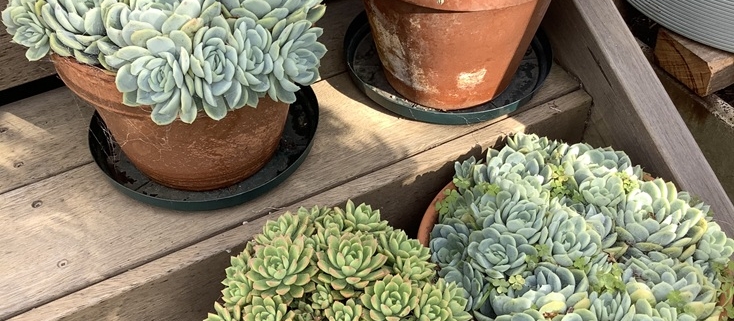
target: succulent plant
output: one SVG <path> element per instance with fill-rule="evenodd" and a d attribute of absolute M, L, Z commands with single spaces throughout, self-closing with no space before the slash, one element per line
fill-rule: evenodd
<path fill-rule="evenodd" d="M 427 283 L 422 287 L 420 297 L 414 313 L 418 321 L 446 321 L 450 320 L 463 321 L 471 320 L 471 315 L 464 310 L 463 306 L 467 305 L 462 293 L 464 291 L 454 283 L 448 283 L 442 279 L 433 284 Z"/>
<path fill-rule="evenodd" d="M 41 10 L 43 3 L 35 0 L 11 0 L 6 9 L 2 11 L 2 20 L 7 29 L 8 33 L 13 36 L 12 41 L 28 48 L 26 55 L 27 59 L 31 61 L 36 61 L 46 56 L 51 48 L 50 37 L 51 32 L 42 18 Z"/>
<path fill-rule="evenodd" d="M 83 1 L 65 0 L 48 0 L 41 8 L 41 14 L 45 23 L 52 31 L 49 36 L 49 41 L 52 51 L 62 56 L 73 57 L 80 62 L 92 65 L 99 65 L 99 54 L 98 41 L 104 38 L 106 33 L 100 7 L 100 0 L 87 0 Z"/>
<path fill-rule="evenodd" d="M 326 47 L 317 40 L 324 31 L 312 25 L 324 15 L 325 7 L 319 0 L 224 0 L 20 0 L 12 0 L 2 14 L 2 19 L 14 41 L 29 48 L 26 55 L 29 60 L 39 60 L 51 51 L 61 56 L 72 57 L 79 62 L 99 66 L 116 74 L 115 82 L 126 106 L 152 106 L 151 119 L 159 125 L 167 125 L 179 119 L 186 123 L 192 123 L 201 111 L 213 120 L 220 120 L 230 111 L 246 106 L 257 107 L 259 99 L 267 95 L 276 102 L 295 103 L 295 92 L 319 79 L 320 60 L 326 52 Z"/>
<path fill-rule="evenodd" d="M 242 252 L 231 258 L 231 265 L 226 270 L 221 302 L 215 303 L 215 312 L 208 315 L 207 321 L 256 320 L 281 320 L 304 321 L 331 320 L 418 320 L 435 315 L 448 316 L 447 321 L 464 321 L 468 319 L 467 298 L 462 287 L 436 277 L 436 265 L 430 261 L 429 251 L 416 240 L 410 238 L 401 230 L 391 228 L 381 219 L 378 211 L 365 204 L 356 205 L 349 200 L 345 207 L 324 207 L 300 208 L 294 213 L 288 212 L 264 224 L 262 232 L 249 241 Z M 421 288 L 430 289 L 420 306 Z"/>
<path fill-rule="evenodd" d="M 321 272 L 317 278 L 322 282 L 327 283 L 344 298 L 351 298 L 355 296 L 371 282 L 381 278 L 390 272 L 384 267 L 387 260 L 386 256 L 378 252 L 378 243 L 374 236 L 369 234 L 347 232 L 339 236 L 329 236 L 327 241 L 328 247 L 325 251 L 316 253 L 317 265 Z"/>
<path fill-rule="evenodd" d="M 361 318 L 363 311 L 363 306 L 359 304 L 355 303 L 354 299 L 350 299 L 343 303 L 338 301 L 324 311 L 327 320 L 332 321 L 357 321 Z"/>
<path fill-rule="evenodd" d="M 420 290 L 409 281 L 399 276 L 388 275 L 374 283 L 374 285 L 366 288 L 360 299 L 366 309 L 363 315 L 367 321 L 397 321 L 408 316 L 410 312 L 418 307 L 418 302 L 420 295 Z"/>
<path fill-rule="evenodd" d="M 293 240 L 284 236 L 274 238 L 268 245 L 256 246 L 254 255 L 248 263 L 250 269 L 247 273 L 247 277 L 252 281 L 252 288 L 258 294 L 265 297 L 280 296 L 284 298 L 284 302 L 289 303 L 294 298 L 303 298 L 305 293 L 313 291 L 315 285 L 312 279 L 317 272 L 317 268 L 310 264 L 314 253 L 313 247 L 306 246 L 304 235 Z"/>
<path fill-rule="evenodd" d="M 438 275 L 464 289 L 468 310 L 479 321 L 551 320 L 555 321 L 718 320 L 721 315 L 734 315 L 734 308 L 716 307 L 720 292 L 734 293 L 734 274 L 728 274 L 734 243 L 713 220 L 709 206 L 661 179 L 645 179 L 641 167 L 633 165 L 627 154 L 608 148 L 595 148 L 587 144 L 567 144 L 534 135 L 515 134 L 501 150 L 489 149 L 484 164 L 473 158 L 455 164 L 454 188 L 443 191 L 445 198 L 437 203 L 438 219 L 430 236 L 431 260 L 440 267 Z"/>

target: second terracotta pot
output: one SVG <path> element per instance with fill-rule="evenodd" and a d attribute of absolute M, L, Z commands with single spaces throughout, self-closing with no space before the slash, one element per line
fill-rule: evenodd
<path fill-rule="evenodd" d="M 267 98 L 260 100 L 257 108 L 245 107 L 229 112 L 222 120 L 214 121 L 201 111 L 193 124 L 187 124 L 177 119 L 172 124 L 160 126 L 151 120 L 149 107 L 130 107 L 122 104 L 122 95 L 116 88 L 115 77 L 99 68 L 79 63 L 73 59 L 53 55 L 52 60 L 61 78 L 74 93 L 95 107 L 124 153 L 139 170 L 160 184 L 177 189 L 199 191 L 216 189 L 232 185 L 254 174 L 268 162 L 276 150 L 283 132 L 289 108 L 288 104 L 274 102 Z"/>
<path fill-rule="evenodd" d="M 497 96 L 508 86 L 522 59 L 551 0 L 364 0 L 374 40 L 388 81 L 395 90 L 412 102 L 428 107 L 444 110 L 454 110 L 472 107 L 486 102 Z"/>

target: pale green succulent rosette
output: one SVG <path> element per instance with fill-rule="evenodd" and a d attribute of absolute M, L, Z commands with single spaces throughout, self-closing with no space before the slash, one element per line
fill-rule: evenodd
<path fill-rule="evenodd" d="M 352 298 L 361 290 L 368 286 L 370 282 L 377 280 L 388 274 L 388 270 L 384 267 L 387 257 L 378 252 L 378 243 L 373 235 L 367 234 L 346 232 L 339 236 L 329 236 L 327 241 L 328 247 L 325 251 L 316 253 L 317 265 L 321 272 L 317 277 L 320 282 L 330 285 L 341 298 Z"/>
<path fill-rule="evenodd" d="M 463 295 L 467 302 L 465 310 L 467 311 L 479 310 L 483 306 L 489 297 L 490 283 L 486 282 L 483 274 L 472 267 L 472 265 L 464 261 L 460 261 L 457 265 L 444 267 L 439 272 L 439 276 L 443 278 L 447 283 L 453 283 L 464 290 Z"/>
<path fill-rule="evenodd" d="M 335 213 L 343 217 L 344 223 L 344 229 L 347 231 L 361 231 L 367 233 L 375 233 L 388 232 L 392 231 L 392 228 L 388 226 L 387 221 L 380 220 L 380 214 L 379 210 L 372 210 L 371 206 L 365 204 L 361 204 L 356 207 L 352 201 L 348 201 L 344 209 L 338 208 L 335 209 Z"/>
<path fill-rule="evenodd" d="M 314 233 L 315 229 L 312 214 L 304 209 L 298 211 L 294 214 L 289 212 L 282 215 L 276 220 L 267 222 L 263 227 L 261 234 L 258 234 L 255 238 L 258 244 L 267 245 L 274 239 L 278 237 L 284 236 L 292 240 L 294 240 L 300 236 L 310 237 Z M 306 241 L 307 245 L 311 241 Z"/>
<path fill-rule="evenodd" d="M 328 308 L 324 311 L 324 316 L 325 314 L 327 320 L 332 321 L 360 321 L 363 311 L 363 306 L 356 303 L 354 299 L 350 299 L 343 303 L 338 301 L 333 303 L 333 305 Z"/>
<path fill-rule="evenodd" d="M 612 293 L 613 292 L 604 292 L 600 294 L 597 292 L 593 292 L 590 296 L 591 305 L 588 310 L 593 313 L 596 320 L 617 321 L 635 320 L 634 318 L 636 311 L 629 295 L 627 292 Z"/>
<path fill-rule="evenodd" d="M 387 262 L 391 264 L 397 263 L 399 259 L 405 260 L 412 258 L 416 258 L 422 261 L 428 261 L 431 256 L 429 248 L 423 246 L 418 240 L 410 238 L 403 230 L 394 230 L 387 232 L 378 234 L 379 248 L 379 252 L 387 257 Z"/>
<path fill-rule="evenodd" d="M 398 257 L 396 261 L 393 265 L 393 273 L 401 276 L 406 279 L 410 280 L 416 285 L 420 286 L 431 281 L 436 276 L 436 265 L 425 260 L 423 260 L 417 257 L 410 257 L 406 258 Z"/>
<path fill-rule="evenodd" d="M 268 94 L 272 100 L 293 103 L 297 100 L 294 93 L 300 89 L 298 85 L 307 86 L 312 84 L 320 78 L 319 73 L 320 59 L 325 55 L 327 48 L 316 40 L 323 32 L 322 28 L 313 27 L 311 22 L 304 20 L 288 24 L 283 20 L 274 27 L 272 34 L 273 41 L 269 53 L 273 60 L 273 72 L 269 74 L 270 86 Z"/>
<path fill-rule="evenodd" d="M 284 21 L 289 24 L 298 21 L 305 20 L 314 23 L 320 19 L 325 13 L 325 6 L 321 4 L 322 0 L 244 0 L 238 3 L 236 0 L 222 1 L 228 14 L 235 18 L 247 17 L 255 21 L 260 25 L 267 29 L 273 29 L 279 21 Z"/>
<path fill-rule="evenodd" d="M 427 283 L 422 287 L 417 307 L 414 311 L 414 315 L 418 321 L 467 321 L 471 319 L 471 315 L 463 309 L 467 302 L 462 293 L 464 291 L 454 283 L 449 283 L 442 279 L 440 279 L 434 284 Z"/>
<path fill-rule="evenodd" d="M 517 235 L 525 239 L 525 243 L 532 244 L 538 243 L 545 224 L 545 216 L 547 209 L 547 204 L 538 205 L 537 203 L 526 200 L 512 201 L 514 200 L 504 201 L 499 197 L 502 204 L 491 219 L 486 219 L 483 223 L 484 227 L 493 228 L 502 234 Z"/>
<path fill-rule="evenodd" d="M 195 114 L 196 107 L 192 97 L 193 79 L 188 72 L 190 67 L 190 57 L 188 53 L 191 48 L 191 43 L 183 41 L 176 43 L 171 37 L 158 36 L 147 40 L 146 48 L 134 46 L 125 47 L 117 51 L 113 56 L 126 62 L 120 66 L 116 76 L 116 85 L 118 90 L 123 93 L 123 103 L 129 106 L 149 105 L 153 107 L 150 118 L 157 124 L 162 125 L 171 124 L 181 113 L 181 120 L 190 123 L 195 119 L 189 117 Z"/>
<path fill-rule="evenodd" d="M 707 222 L 708 229 L 704 235 L 700 239 L 693 256 L 696 261 L 702 261 L 711 263 L 726 264 L 734 252 L 734 240 L 727 237 L 718 224 L 714 222 Z"/>
<path fill-rule="evenodd" d="M 261 320 L 275 321 L 288 320 L 293 317 L 292 313 L 289 313 L 287 303 L 284 302 L 280 296 L 275 296 L 271 297 L 255 297 L 252 304 L 245 307 L 243 313 L 242 321 L 263 321 Z"/>
<path fill-rule="evenodd" d="M 26 58 L 31 61 L 36 61 L 46 56 L 51 48 L 51 41 L 50 37 L 52 33 L 43 19 L 41 12 L 44 1 L 28 0 L 11 0 L 6 8 L 2 12 L 2 20 L 8 33 L 13 36 L 12 41 L 28 48 L 26 52 Z"/>
<path fill-rule="evenodd" d="M 579 268 L 588 264 L 592 258 L 601 253 L 602 247 L 602 239 L 595 229 L 591 228 L 586 222 L 585 218 L 574 211 L 570 208 L 558 205 L 549 209 L 550 215 L 547 228 L 547 235 L 544 233 L 539 242 L 547 246 L 550 250 L 553 262 L 565 267 L 570 267 L 575 266 Z"/>
<path fill-rule="evenodd" d="M 420 289 L 418 288 L 409 281 L 397 276 L 388 275 L 377 281 L 372 285 L 365 288 L 365 292 L 361 295 L 360 300 L 365 308 L 363 316 L 367 321 L 398 321 L 409 315 L 411 311 L 417 309 L 420 296 Z"/>
<path fill-rule="evenodd" d="M 632 258 L 627 262 L 623 277 L 626 284 L 627 291 L 634 302 L 641 300 L 647 301 L 653 307 L 662 302 L 683 312 L 690 314 L 700 321 L 710 317 L 715 310 L 718 297 L 716 288 L 700 270 L 693 265 L 679 262 L 674 259 L 665 257 L 661 253 L 660 257 L 650 258 L 643 256 L 639 258 Z"/>
<path fill-rule="evenodd" d="M 470 232 L 466 225 L 462 224 L 461 221 L 455 219 L 446 222 L 446 224 L 436 224 L 431 233 L 429 245 L 432 261 L 438 265 L 442 269 L 451 266 L 455 266 L 461 262 L 466 258 L 466 248 L 469 243 L 469 238 Z"/>
<path fill-rule="evenodd" d="M 52 51 L 62 56 L 71 57 L 82 63 L 93 65 L 99 65 L 99 55 L 98 42 L 105 37 L 106 33 L 103 23 L 99 0 L 76 1 L 72 0 L 46 0 L 41 8 L 41 14 L 46 25 L 53 31 L 49 33 L 49 42 Z"/>
<path fill-rule="evenodd" d="M 624 208 L 620 209 L 616 219 L 618 239 L 630 245 L 629 256 L 639 256 L 650 251 L 659 251 L 672 257 L 684 260 L 694 254 L 697 242 L 701 239 L 706 232 L 708 225 L 705 213 L 699 209 L 692 207 L 684 200 L 677 198 L 677 192 L 675 186 L 660 179 L 640 184 L 640 188 L 631 192 L 627 197 L 627 201 Z"/>
<path fill-rule="evenodd" d="M 266 297 L 271 297 L 275 296 L 284 298 L 284 302 L 289 303 L 295 298 L 302 298 L 306 292 L 311 292 L 315 287 L 313 279 L 318 271 L 316 267 L 310 264 L 314 253 L 313 248 L 305 245 L 305 237 L 301 236 L 293 240 L 283 235 L 272 240 L 270 244 L 256 246 L 254 255 L 248 263 L 249 269 L 246 275 L 252 282 L 252 288 L 256 291 L 255 295 Z"/>
<path fill-rule="evenodd" d="M 527 266 L 526 255 L 537 255 L 537 251 L 532 245 L 528 244 L 526 239 L 517 234 L 513 235 L 502 234 L 492 227 L 481 230 L 472 232 L 469 239 L 470 243 L 467 249 L 467 254 L 474 269 L 478 270 L 483 273 L 488 277 L 494 279 L 504 279 L 509 276 L 521 274 L 526 270 Z"/>
<path fill-rule="evenodd" d="M 236 66 L 238 66 L 238 54 L 236 48 L 236 42 L 225 21 L 221 19 L 222 23 L 211 27 L 203 27 L 197 31 L 193 39 L 193 51 L 190 57 L 190 73 L 194 86 L 194 101 L 197 108 L 182 110 L 181 117 L 184 122 L 193 121 L 196 117 L 197 110 L 204 110 L 209 117 L 215 120 L 219 120 L 226 117 L 227 111 L 243 107 L 239 105 L 242 100 L 242 93 L 240 83 L 235 78 Z"/>
<path fill-rule="evenodd" d="M 525 281 L 524 285 L 518 291 L 511 287 L 506 294 L 499 294 L 495 289 L 490 292 L 489 301 L 491 305 L 491 314 L 495 316 L 501 316 L 506 320 L 515 320 L 510 318 L 517 314 L 533 314 L 538 313 L 542 315 L 565 315 L 569 310 L 573 311 L 581 309 L 588 309 L 591 303 L 587 292 L 589 287 L 588 280 L 583 272 L 579 270 L 566 268 L 547 263 L 541 263 Z M 519 316 L 520 320 L 526 316 Z"/>
<path fill-rule="evenodd" d="M 248 263 L 254 253 L 253 242 L 248 242 L 244 250 L 239 255 L 231 257 L 230 262 L 230 266 L 225 270 L 226 274 L 226 278 L 221 283 L 226 286 L 222 293 L 222 298 L 225 307 L 230 308 L 237 306 L 244 306 L 250 304 L 252 301 L 254 291 L 252 281 L 246 274 L 249 270 Z"/>
<path fill-rule="evenodd" d="M 235 67 L 235 78 L 239 84 L 238 88 L 235 83 L 229 93 L 225 95 L 225 99 L 232 108 L 238 108 L 247 105 L 253 107 L 257 106 L 260 97 L 264 96 L 270 86 L 270 81 L 268 75 L 273 71 L 273 61 L 269 53 L 272 41 L 271 34 L 261 26 L 256 24 L 254 20 L 247 18 L 240 18 L 234 24 L 233 34 L 234 40 L 232 44 L 237 49 L 238 59 L 238 63 Z"/>

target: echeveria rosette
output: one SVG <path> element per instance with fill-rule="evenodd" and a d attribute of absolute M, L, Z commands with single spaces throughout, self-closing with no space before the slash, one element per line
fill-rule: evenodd
<path fill-rule="evenodd" d="M 640 184 L 640 189 L 633 190 L 628 196 L 624 207 L 619 210 L 616 220 L 618 239 L 631 247 L 628 251 L 628 256 L 639 256 L 650 251 L 659 251 L 669 256 L 684 260 L 694 254 L 697 243 L 707 231 L 708 225 L 705 213 L 699 209 L 689 205 L 687 201 L 677 198 L 677 192 L 675 186 L 660 179 L 651 181 Z"/>
<path fill-rule="evenodd" d="M 13 36 L 12 41 L 28 48 L 26 52 L 26 58 L 31 61 L 36 61 L 46 56 L 51 48 L 50 39 L 51 31 L 41 17 L 41 7 L 46 2 L 33 0 L 11 0 L 6 8 L 2 12 L 2 20 L 8 33 Z"/>
<path fill-rule="evenodd" d="M 306 238 L 302 236 L 293 240 L 284 236 L 274 238 L 268 245 L 260 245 L 255 247 L 255 252 L 252 258 L 248 263 L 249 269 L 246 275 L 252 282 L 252 287 L 256 296 L 271 297 L 275 296 L 284 298 L 284 302 L 290 303 L 292 299 L 304 297 L 305 293 L 313 291 L 315 284 L 312 279 L 319 270 L 310 263 L 315 252 L 313 248 L 305 244 Z"/>
<path fill-rule="evenodd" d="M 187 110 L 192 115 L 186 115 L 187 119 L 195 119 L 197 109 L 203 109 L 209 117 L 215 120 L 219 120 L 225 117 L 228 111 L 242 107 L 242 93 L 240 83 L 235 79 L 236 67 L 238 63 L 238 54 L 236 48 L 231 44 L 236 43 L 225 22 L 224 26 L 203 27 L 197 31 L 193 39 L 193 51 L 190 58 L 190 74 L 194 82 L 195 102 L 198 107 Z M 185 115 L 182 113 L 182 120 Z"/>
<path fill-rule="evenodd" d="M 440 278 L 435 284 L 427 283 L 421 288 L 420 297 L 414 313 L 417 321 L 467 321 L 471 319 L 471 315 L 465 309 L 467 301 L 463 296 L 463 289 L 452 283 L 447 282 Z"/>
<path fill-rule="evenodd" d="M 269 74 L 270 82 L 268 94 L 272 100 L 288 103 L 293 103 L 297 100 L 294 93 L 301 89 L 298 85 L 307 86 L 312 84 L 320 78 L 319 73 L 320 59 L 325 55 L 327 48 L 316 40 L 323 32 L 323 28 L 313 27 L 311 22 L 303 20 L 289 24 L 282 21 L 275 26 L 272 32 L 272 43 L 269 53 L 273 60 L 273 72 Z"/>
<path fill-rule="evenodd" d="M 284 236 L 292 240 L 294 240 L 300 236 L 310 237 L 314 233 L 315 229 L 313 222 L 313 218 L 309 212 L 304 210 L 300 210 L 294 214 L 288 212 L 282 215 L 276 220 L 267 222 L 263 227 L 261 234 L 258 234 L 255 238 L 258 244 L 267 245 L 274 239 L 281 236 Z M 306 241 L 307 245 L 310 241 Z"/>
<path fill-rule="evenodd" d="M 379 252 L 387 257 L 387 261 L 390 265 L 396 263 L 400 259 L 405 260 L 411 258 L 416 258 L 422 261 L 427 261 L 431 258 L 430 249 L 422 245 L 418 240 L 408 237 L 404 230 L 392 230 L 384 233 L 380 233 L 377 235 L 379 243 Z"/>
<path fill-rule="evenodd" d="M 343 303 L 339 301 L 334 302 L 332 306 L 328 307 L 324 312 L 326 319 L 330 321 L 360 321 L 363 311 L 363 307 L 361 304 L 357 304 L 354 299 L 350 299 Z"/>
<path fill-rule="evenodd" d="M 411 281 L 403 279 L 400 276 L 388 275 L 365 288 L 365 292 L 360 296 L 360 300 L 365 308 L 363 316 L 367 321 L 398 321 L 408 316 L 411 312 L 417 308 L 420 296 L 420 289 L 411 283 Z"/>
<path fill-rule="evenodd" d="M 585 203 L 599 207 L 615 207 L 624 201 L 626 196 L 623 181 L 616 173 L 612 172 L 602 177 L 592 177 L 580 183 L 578 189 L 584 199 Z"/>
<path fill-rule="evenodd" d="M 515 320 L 510 318 L 517 314 L 563 315 L 570 310 L 587 309 L 590 305 L 587 291 L 589 287 L 588 280 L 583 271 L 566 268 L 547 263 L 540 263 L 533 273 L 526 278 L 524 286 L 520 289 L 509 288 L 507 294 L 500 294 L 495 290 L 491 290 L 489 299 L 492 315 L 502 316 L 504 320 Z"/>
<path fill-rule="evenodd" d="M 312 308 L 316 309 L 321 310 L 325 309 L 332 305 L 335 300 L 334 298 L 333 291 L 329 284 L 317 283 L 315 290 L 311 296 L 311 304 Z"/>
<path fill-rule="evenodd" d="M 449 283 L 454 283 L 464 290 L 463 293 L 464 297 L 467 301 L 466 308 L 467 311 L 479 310 L 484 305 L 488 298 L 491 284 L 486 281 L 484 275 L 479 271 L 474 269 L 471 264 L 461 260 L 456 266 L 448 266 L 439 270 L 439 276 Z"/>
<path fill-rule="evenodd" d="M 106 33 L 102 17 L 99 0 L 78 1 L 74 0 L 48 0 L 39 2 L 44 3 L 41 9 L 41 14 L 46 25 L 50 28 L 49 39 L 51 50 L 62 56 L 71 57 L 82 63 L 93 65 L 99 65 L 99 55 L 98 42 L 105 37 Z"/>
<path fill-rule="evenodd" d="M 456 266 L 466 258 L 466 248 L 468 245 L 470 232 L 467 226 L 458 220 L 452 219 L 443 224 L 436 224 L 431 232 L 429 246 L 431 253 L 431 260 L 443 269 L 449 266 Z"/>
<path fill-rule="evenodd" d="M 329 236 L 327 242 L 328 246 L 325 251 L 316 253 L 317 265 L 320 270 L 318 277 L 319 281 L 330 285 L 338 295 L 344 298 L 353 298 L 359 291 L 363 289 L 371 282 L 381 278 L 390 272 L 384 266 L 387 260 L 386 256 L 378 252 L 378 242 L 373 235 L 360 232 L 354 233 L 348 232 L 338 236 Z"/>
<path fill-rule="evenodd" d="M 714 312 L 718 298 L 716 289 L 703 274 L 701 270 L 693 265 L 678 261 L 660 254 L 651 258 L 644 256 L 637 258 L 631 258 L 626 264 L 624 273 L 622 277 L 626 284 L 627 291 L 630 295 L 633 301 L 644 300 L 654 306 L 658 303 L 663 302 L 682 311 L 693 315 L 700 319 L 708 318 Z"/>
<path fill-rule="evenodd" d="M 470 242 L 467 248 L 467 254 L 473 267 L 493 279 L 503 279 L 512 275 L 520 274 L 524 272 L 527 266 L 526 255 L 537 255 L 537 251 L 532 245 L 528 244 L 526 239 L 518 235 L 512 235 L 502 234 L 495 229 L 490 227 L 479 231 L 474 231 L 470 236 Z"/>
<path fill-rule="evenodd" d="M 571 267 L 582 268 L 586 267 L 590 260 L 602 251 L 602 241 L 601 237 L 596 230 L 587 224 L 585 218 L 574 211 L 570 208 L 561 205 L 549 208 L 550 216 L 548 220 L 547 233 L 547 238 L 545 234 L 540 238 L 540 244 L 543 244 L 549 248 L 552 261 L 564 267 Z"/>
<path fill-rule="evenodd" d="M 379 210 L 372 210 L 371 206 L 367 205 L 363 203 L 356 207 L 352 201 L 348 201 L 344 210 L 339 209 L 335 210 L 344 217 L 345 230 L 360 231 L 368 233 L 374 233 L 387 232 L 393 230 L 388 226 L 387 221 L 380 220 L 380 214 Z"/>
<path fill-rule="evenodd" d="M 272 41 L 272 36 L 266 29 L 261 26 L 256 24 L 253 19 L 245 18 L 239 18 L 234 24 L 232 36 L 234 40 L 232 44 L 236 48 L 238 63 L 235 67 L 235 79 L 239 82 L 239 87 L 232 87 L 225 98 L 230 106 L 237 108 L 247 105 L 252 107 L 256 107 L 260 97 L 264 96 L 270 86 L 270 80 L 268 76 L 273 70 L 273 61 L 272 57 L 269 53 Z"/>
<path fill-rule="evenodd" d="M 417 257 L 411 257 L 404 259 L 398 256 L 396 261 L 393 265 L 393 273 L 402 277 L 410 280 L 415 284 L 419 286 L 431 281 L 436 276 L 436 265 L 425 260 L 423 260 Z"/>
<path fill-rule="evenodd" d="M 734 251 L 734 240 L 727 237 L 718 224 L 714 222 L 707 222 L 708 228 L 706 233 L 702 236 L 697 245 L 693 258 L 697 261 L 722 264 L 723 265 L 728 263 Z"/>
<path fill-rule="evenodd" d="M 490 227 L 496 230 L 501 234 L 507 234 L 518 235 L 525 239 L 527 244 L 536 244 L 540 238 L 541 232 L 545 225 L 544 220 L 547 209 L 547 204 L 538 205 L 537 203 L 526 200 L 512 201 L 514 200 L 503 201 L 500 199 L 501 204 L 490 221 L 490 219 L 485 220 L 483 224 L 485 228 Z"/>
<path fill-rule="evenodd" d="M 238 3 L 237 0 L 228 0 L 223 1 L 224 7 L 233 18 L 237 18 L 246 17 L 255 21 L 260 25 L 267 29 L 273 29 L 279 21 L 283 21 L 289 23 L 304 20 L 314 23 L 320 19 L 325 12 L 325 6 L 321 4 L 322 0 L 244 0 Z"/>
<path fill-rule="evenodd" d="M 274 296 L 270 297 L 255 297 L 252 304 L 244 307 L 242 321 L 259 321 L 263 320 L 274 321 L 288 320 L 293 317 L 293 313 L 289 313 L 287 304 L 283 301 L 281 296 Z"/>
<path fill-rule="evenodd" d="M 165 125 L 172 123 L 180 114 L 182 121 L 189 123 L 193 122 L 196 114 L 196 107 L 193 97 L 193 79 L 189 73 L 190 63 L 189 49 L 191 43 L 176 43 L 172 38 L 159 36 L 149 39 L 146 43 L 146 48 L 131 46 L 125 47 L 117 51 L 114 56 L 125 61 L 116 74 L 116 87 L 123 95 L 123 103 L 129 106 L 149 105 L 153 107 L 151 118 L 156 124 Z"/>
<path fill-rule="evenodd" d="M 248 278 L 246 274 L 249 270 L 248 263 L 254 253 L 253 244 L 255 243 L 251 241 L 247 243 L 244 250 L 238 255 L 230 258 L 230 266 L 225 270 L 226 274 L 226 278 L 221 283 L 226 286 L 222 293 L 222 298 L 225 307 L 231 308 L 235 306 L 243 306 L 251 303 L 254 291 L 253 290 L 252 280 Z"/>

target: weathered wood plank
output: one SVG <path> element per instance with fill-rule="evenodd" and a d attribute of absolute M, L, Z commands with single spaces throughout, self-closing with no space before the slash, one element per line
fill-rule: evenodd
<path fill-rule="evenodd" d="M 641 52 L 630 32 L 609 0 L 558 0 L 552 2 L 545 20 L 545 27 L 560 62 L 581 79 L 584 87 L 594 99 L 589 127 L 598 133 L 599 141 L 588 141 L 596 145 L 609 145 L 629 153 L 633 161 L 640 164 L 655 175 L 672 181 L 681 188 L 699 196 L 711 205 L 728 234 L 734 236 L 734 207 L 716 177 L 649 64 Z"/>
<path fill-rule="evenodd" d="M 82 320 L 93 319 L 140 320 L 203 320 L 219 295 L 225 267 L 229 264 L 229 256 L 241 250 L 245 241 L 260 231 L 265 220 L 277 218 L 284 211 L 278 211 L 212 237 L 173 253 L 18 316 L 13 321 L 42 319 L 49 320 Z M 350 198 L 358 202 L 365 202 L 382 211 L 382 217 L 390 221 L 393 226 L 405 229 L 414 226 L 435 194 L 452 177 L 454 160 L 465 160 L 469 155 L 478 156 L 488 147 L 495 146 L 506 134 L 520 131 L 531 132 L 573 142 L 579 142 L 591 99 L 584 91 L 577 91 L 550 102 L 438 146 L 367 175 L 350 181 L 309 199 L 298 202 L 298 206 L 329 205 L 340 205 Z M 283 209 L 297 209 L 296 204 Z"/>
<path fill-rule="evenodd" d="M 66 89 L 61 88 L 14 103 L 0 107 L 0 168 L 0 194 L 90 162 L 91 157 L 87 148 L 87 137 L 86 132 L 93 109 Z"/>
<path fill-rule="evenodd" d="M 107 278 L 166 254 L 278 208 L 306 198 L 491 124 L 500 120 L 467 126 L 441 126 L 400 119 L 378 107 L 356 89 L 346 73 L 313 85 L 321 106 L 320 122 L 313 150 L 301 168 L 285 183 L 265 196 L 239 207 L 200 215 L 164 210 L 143 205 L 117 192 L 107 183 L 95 164 L 88 164 L 52 177 L 0 195 L 0 202 L 6 215 L 0 216 L 0 243 L 5 254 L 0 262 L 0 271 L 11 271 L 0 275 L 0 318 L 6 317 Z M 545 84 L 525 109 L 577 90 L 579 84 L 561 69 L 555 67 Z M 86 126 L 76 129 L 79 136 L 87 137 Z M 30 207 L 36 200 L 43 203 L 36 208 Z M 18 265 L 31 268 L 17 269 Z M 69 147 L 59 144 L 61 150 Z"/>
<path fill-rule="evenodd" d="M 654 53 L 658 65 L 700 96 L 707 96 L 734 83 L 734 54 L 704 45 L 686 38 L 661 27 L 658 32 Z"/>
<path fill-rule="evenodd" d="M 12 36 L 8 34 L 4 25 L 0 25 L 0 91 L 44 77 L 55 74 L 55 70 L 49 59 L 43 59 L 42 61 L 30 62 L 25 56 L 26 48 L 17 44 L 11 43 Z M 4 10 L 8 4 L 8 0 L 0 0 L 0 11 Z"/>

